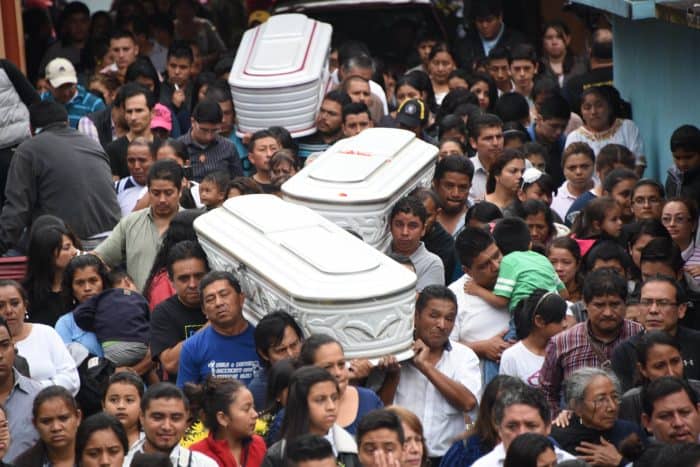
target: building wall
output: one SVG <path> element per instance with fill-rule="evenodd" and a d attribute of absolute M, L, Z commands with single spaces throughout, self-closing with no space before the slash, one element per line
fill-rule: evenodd
<path fill-rule="evenodd" d="M 700 30 L 656 20 L 644 20 L 630 21 L 613 15 L 615 68 L 614 80 L 623 97 L 632 103 L 634 121 L 639 126 L 644 142 L 646 155 L 649 162 L 645 176 L 659 178 L 663 183 L 667 168 L 672 164 L 669 142 L 671 134 L 678 126 L 688 123 L 700 126 Z"/>

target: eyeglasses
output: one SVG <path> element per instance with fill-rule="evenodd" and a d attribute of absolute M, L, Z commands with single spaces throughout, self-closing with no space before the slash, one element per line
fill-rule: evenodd
<path fill-rule="evenodd" d="M 651 308 L 654 304 L 660 309 L 668 309 L 674 307 L 678 305 L 678 303 L 669 300 L 663 299 L 657 299 L 643 298 L 638 301 L 641 307 L 647 308 Z"/>
<path fill-rule="evenodd" d="M 673 223 L 680 225 L 682 225 L 690 221 L 690 217 L 680 215 L 678 216 L 663 216 L 661 219 L 662 224 L 667 225 L 669 225 Z"/>
<path fill-rule="evenodd" d="M 600 407 L 604 405 L 611 407 L 616 407 L 620 402 L 620 396 L 615 393 L 608 395 L 601 395 L 588 402 L 593 404 L 595 410 Z"/>
<path fill-rule="evenodd" d="M 521 190 L 526 185 L 530 185 L 536 182 L 544 173 L 537 168 L 531 167 L 525 170 L 522 175 Z"/>
<path fill-rule="evenodd" d="M 633 203 L 636 205 L 643 206 L 648 204 L 649 205 L 657 205 L 661 203 L 661 199 L 656 197 L 637 197 L 633 199 Z"/>

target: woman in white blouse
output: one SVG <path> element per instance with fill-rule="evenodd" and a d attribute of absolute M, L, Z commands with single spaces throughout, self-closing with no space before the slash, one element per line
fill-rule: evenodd
<path fill-rule="evenodd" d="M 46 386 L 59 385 L 65 388 L 74 395 L 79 391 L 80 381 L 75 362 L 58 334 L 52 327 L 42 324 L 25 322 L 25 317 L 27 310 L 27 294 L 20 284 L 11 280 L 0 280 L 0 314 L 6 321 L 19 355 L 26 359 L 29 367 L 30 377 Z"/>
<path fill-rule="evenodd" d="M 607 86 L 599 86 L 586 89 L 581 95 L 581 114 L 585 125 L 570 133 L 566 139 L 565 148 L 575 142 L 585 142 L 591 147 L 596 155 L 606 145 L 612 143 L 626 146 L 635 156 L 638 175 L 641 175 L 646 164 L 642 139 L 638 128 L 632 120 L 620 118 L 616 118 L 614 103 L 614 88 Z"/>

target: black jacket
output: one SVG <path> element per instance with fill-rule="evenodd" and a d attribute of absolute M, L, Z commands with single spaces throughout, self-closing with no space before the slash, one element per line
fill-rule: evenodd
<path fill-rule="evenodd" d="M 99 110 L 88 115 L 88 117 L 93 123 L 97 129 L 99 141 L 103 148 L 106 148 L 108 144 L 113 141 L 112 126 L 112 118 L 111 114 L 112 106 L 109 104 L 106 108 Z"/>
<path fill-rule="evenodd" d="M 445 283 L 450 284 L 457 262 L 456 257 L 455 242 L 453 238 L 444 228 L 441 224 L 435 222 L 430 230 L 423 239 L 426 249 L 440 257 L 444 265 L 445 277 Z"/>
<path fill-rule="evenodd" d="M 700 167 L 690 170 L 685 173 L 680 173 L 676 167 L 672 166 L 668 171 L 665 187 L 667 198 L 682 196 L 696 200 L 700 200 Z"/>
<path fill-rule="evenodd" d="M 480 37 L 476 29 L 471 29 L 464 38 L 457 41 L 455 45 L 455 50 L 456 58 L 461 68 L 468 70 L 473 70 L 473 66 L 475 62 L 485 57 L 483 45 Z M 518 44 L 526 42 L 524 36 L 518 31 L 505 26 L 503 33 L 500 38 L 495 47 L 503 47 L 509 49 Z"/>
<path fill-rule="evenodd" d="M 5 194 L 6 201 L 0 214 L 0 254 L 16 245 L 24 229 L 29 227 L 38 216 L 52 214 L 64 220 L 82 240 L 111 230 L 120 219 L 120 211 L 112 181 L 108 158 L 99 143 L 71 128 L 65 123 L 55 123 L 45 127 L 42 132 L 19 145 L 16 150 L 10 168 Z"/>

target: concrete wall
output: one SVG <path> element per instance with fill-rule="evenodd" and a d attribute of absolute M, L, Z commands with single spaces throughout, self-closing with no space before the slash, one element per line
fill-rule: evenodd
<path fill-rule="evenodd" d="M 615 73 L 614 80 L 623 97 L 632 103 L 633 119 L 639 127 L 644 140 L 645 150 L 649 163 L 645 175 L 665 181 L 666 170 L 672 163 L 669 142 L 672 132 L 680 125 L 688 123 L 700 126 L 700 31 L 656 20 L 642 20 L 632 21 L 613 16 Z"/>

